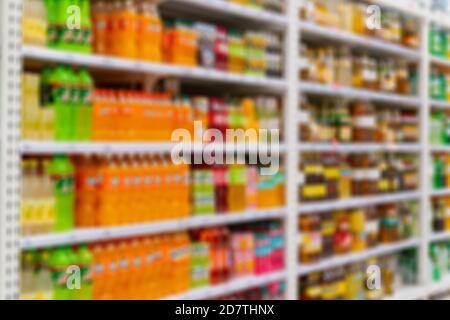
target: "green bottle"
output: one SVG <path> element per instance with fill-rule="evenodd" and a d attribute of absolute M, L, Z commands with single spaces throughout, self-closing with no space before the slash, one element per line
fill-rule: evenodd
<path fill-rule="evenodd" d="M 79 103 L 77 116 L 76 123 L 76 127 L 78 130 L 76 136 L 77 140 L 86 141 L 91 140 L 92 128 L 92 103 L 94 86 L 94 82 L 92 78 L 87 69 L 81 68 L 78 76 L 80 88 L 79 99 Z"/>
<path fill-rule="evenodd" d="M 440 145 L 444 143 L 445 135 L 444 125 L 445 117 L 444 113 L 441 111 L 437 111 L 439 112 L 435 112 L 431 115 L 430 124 L 430 144 L 435 146 Z"/>
<path fill-rule="evenodd" d="M 444 179 L 445 175 L 444 168 L 444 164 L 441 158 L 438 157 L 434 159 L 433 181 L 433 188 L 436 190 L 444 188 Z"/>
<path fill-rule="evenodd" d="M 66 67 L 66 71 L 68 76 L 68 81 L 70 93 L 69 103 L 70 107 L 70 114 L 68 115 L 69 127 L 69 140 L 78 140 L 77 133 L 77 119 L 79 111 L 80 101 L 80 92 L 81 86 L 79 77 L 77 73 L 70 67 Z"/>
<path fill-rule="evenodd" d="M 53 286 L 53 300 L 72 300 L 72 290 L 68 286 L 67 282 L 68 278 L 68 274 L 67 272 L 68 268 L 72 263 L 70 255 L 66 247 L 59 247 L 51 251 L 48 261 L 48 264 L 51 271 L 52 280 Z"/>
<path fill-rule="evenodd" d="M 48 23 L 47 34 L 47 46 L 51 48 L 56 48 L 57 46 L 58 38 L 59 30 L 58 32 L 57 15 L 56 8 L 58 0 L 45 0 L 45 4 L 47 16 Z"/>
<path fill-rule="evenodd" d="M 93 261 L 93 256 L 89 249 L 87 245 L 81 245 L 78 249 L 76 253 L 77 257 L 77 263 L 80 268 L 81 274 L 81 286 L 80 290 L 75 290 L 75 300 L 92 300 L 92 291 L 93 287 L 92 282 L 92 269 L 91 269 Z"/>
<path fill-rule="evenodd" d="M 49 172 L 54 181 L 55 209 L 56 220 L 55 223 L 55 232 L 61 232 L 73 229 L 74 225 L 74 201 L 75 197 L 74 192 L 74 167 L 69 158 L 63 155 L 56 155 L 52 160 L 49 166 Z"/>
<path fill-rule="evenodd" d="M 73 23 L 72 18 L 73 13 L 69 9 L 72 5 L 76 5 L 73 0 L 55 0 L 56 23 L 58 27 L 58 37 L 56 45 L 56 48 L 64 50 L 73 51 L 75 47 L 74 45 L 75 41 L 74 37 L 75 35 L 74 29 L 69 26 Z"/>
<path fill-rule="evenodd" d="M 80 52 L 89 54 L 92 53 L 92 41 L 93 37 L 92 28 L 92 23 L 90 13 L 91 12 L 90 7 L 90 0 L 79 0 L 80 4 L 81 12 L 81 39 L 79 43 L 80 47 Z"/>
<path fill-rule="evenodd" d="M 439 253 L 439 249 L 437 245 L 433 243 L 430 247 L 430 255 L 432 270 L 432 278 L 434 282 L 438 282 L 441 280 L 442 276 L 442 271 L 440 268 L 438 261 Z"/>
<path fill-rule="evenodd" d="M 70 140 L 71 135 L 70 128 L 71 109 L 70 100 L 71 96 L 70 79 L 70 75 L 67 71 L 67 68 L 62 65 L 58 65 L 54 71 L 49 76 L 49 82 L 51 89 L 51 100 L 55 110 L 55 126 L 54 130 L 55 136 L 55 140 L 60 141 L 65 141 Z"/>

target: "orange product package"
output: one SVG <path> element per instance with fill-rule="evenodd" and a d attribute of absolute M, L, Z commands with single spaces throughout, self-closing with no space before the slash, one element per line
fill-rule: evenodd
<path fill-rule="evenodd" d="M 114 39 L 111 43 L 113 47 L 113 54 L 121 57 L 133 59 L 137 57 L 137 49 L 136 42 L 138 23 L 138 16 L 136 8 L 135 1 L 131 0 L 126 0 L 116 3 L 112 17 L 112 32 Z"/>
<path fill-rule="evenodd" d="M 75 218 L 77 227 L 92 227 L 96 225 L 96 221 L 95 217 L 97 210 L 98 189 L 99 179 L 97 160 L 91 156 L 81 156 L 76 159 L 76 213 Z"/>
<path fill-rule="evenodd" d="M 156 4 L 149 1 L 142 1 L 139 7 L 139 11 L 137 41 L 137 54 L 139 59 L 152 61 L 155 62 L 162 62 L 162 22 L 159 16 Z"/>

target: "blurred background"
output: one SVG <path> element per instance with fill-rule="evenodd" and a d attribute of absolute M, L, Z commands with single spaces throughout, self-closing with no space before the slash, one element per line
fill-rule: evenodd
<path fill-rule="evenodd" d="M 15 93 L 18 98 L 9 100 L 1 132 L 21 137 L 8 139 L 9 150 L 20 150 L 10 170 L 0 171 L 0 182 L 17 187 L 5 193 L 0 244 L 6 248 L 0 259 L 0 298 L 89 300 L 108 299 L 300 299 L 313 300 L 446 299 L 450 289 L 450 0 L 367 1 L 360 0 L 6 0 L 1 19 L 9 19 L 10 32 L 1 53 L 13 58 L 2 64 L 0 68 L 15 67 L 22 72 L 3 72 L 8 94 Z M 180 141 L 172 134 L 179 128 L 195 143 L 182 142 L 184 162 L 174 161 L 174 149 Z M 219 157 L 231 154 L 234 161 L 206 161 L 208 154 Z M 233 137 L 237 129 L 244 133 L 246 140 Z M 267 175 L 264 170 L 275 164 L 276 170 Z"/>

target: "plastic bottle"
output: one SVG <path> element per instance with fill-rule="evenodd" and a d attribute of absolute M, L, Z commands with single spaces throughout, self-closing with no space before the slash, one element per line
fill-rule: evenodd
<path fill-rule="evenodd" d="M 92 49 L 93 33 L 92 28 L 91 13 L 90 0 L 79 0 L 80 4 L 81 14 L 81 28 L 80 32 L 81 36 L 77 44 L 79 47 L 79 51 L 83 53 L 91 53 Z"/>
<path fill-rule="evenodd" d="M 72 108 L 70 104 L 71 94 L 70 81 L 71 83 L 71 76 L 66 67 L 62 65 L 58 65 L 48 76 L 48 82 L 51 89 L 51 103 L 54 107 L 55 111 L 55 126 L 54 130 L 55 136 L 55 140 L 64 141 L 70 140 L 71 136 L 71 128 Z"/>
<path fill-rule="evenodd" d="M 70 251 L 69 253 L 70 248 L 66 247 L 59 247 L 52 250 L 49 257 L 48 264 L 50 268 L 52 273 L 53 291 L 53 300 L 72 300 L 72 290 L 67 286 L 68 274 L 66 273 L 68 266 L 72 264 L 71 258 Z"/>
<path fill-rule="evenodd" d="M 111 5 L 102 0 L 101 0 L 94 3 L 93 10 L 93 42 L 94 46 L 93 51 L 98 54 L 103 55 L 110 53 L 110 50 L 108 40 L 109 34 L 111 33 L 110 26 L 110 19 L 111 15 L 108 16 L 108 8 Z"/>
<path fill-rule="evenodd" d="M 70 230 L 74 227 L 74 168 L 70 160 L 67 156 L 58 155 L 54 157 L 50 164 L 49 171 L 54 181 L 55 207 L 56 222 L 55 223 L 55 231 L 60 232 Z"/>
<path fill-rule="evenodd" d="M 77 114 L 75 130 L 75 134 L 76 140 L 85 141 L 91 140 L 92 134 L 92 103 L 94 86 L 94 82 L 87 69 L 81 68 L 78 75 L 79 85 L 79 102 Z"/>
<path fill-rule="evenodd" d="M 158 15 L 156 4 L 146 0 L 141 2 L 140 5 L 139 24 L 137 38 L 138 58 L 140 59 L 158 62 L 162 61 L 162 23 L 160 18 Z"/>
<path fill-rule="evenodd" d="M 43 250 L 40 252 L 36 252 L 35 256 L 38 266 L 37 270 L 35 274 L 35 281 L 37 294 L 36 299 L 41 300 L 51 300 L 53 297 L 53 290 L 51 273 L 48 265 L 50 253 L 48 250 Z"/>
<path fill-rule="evenodd" d="M 116 38 L 111 41 L 116 43 L 114 46 L 115 50 L 115 54 L 119 56 L 133 59 L 137 57 L 137 53 L 136 40 L 137 33 L 138 17 L 136 8 L 134 0 L 125 0 L 117 6 L 115 16 L 116 21 L 115 22 L 113 32 Z"/>

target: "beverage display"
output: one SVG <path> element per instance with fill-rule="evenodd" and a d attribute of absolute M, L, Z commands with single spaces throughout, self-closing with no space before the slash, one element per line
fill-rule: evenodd
<path fill-rule="evenodd" d="M 198 230 L 192 233 L 178 233 L 139 238 L 123 239 L 115 241 L 94 243 L 87 245 L 57 247 L 46 251 L 36 251 L 24 252 L 22 256 L 22 284 L 21 295 L 22 299 L 88 300 L 121 299 L 155 299 L 186 292 L 189 288 L 202 287 L 212 284 L 223 283 L 243 276 L 263 274 L 284 268 L 283 249 L 283 233 L 278 222 L 270 222 L 250 225 L 240 228 L 215 228 Z M 81 283 L 72 282 L 70 268 L 80 265 Z"/>

